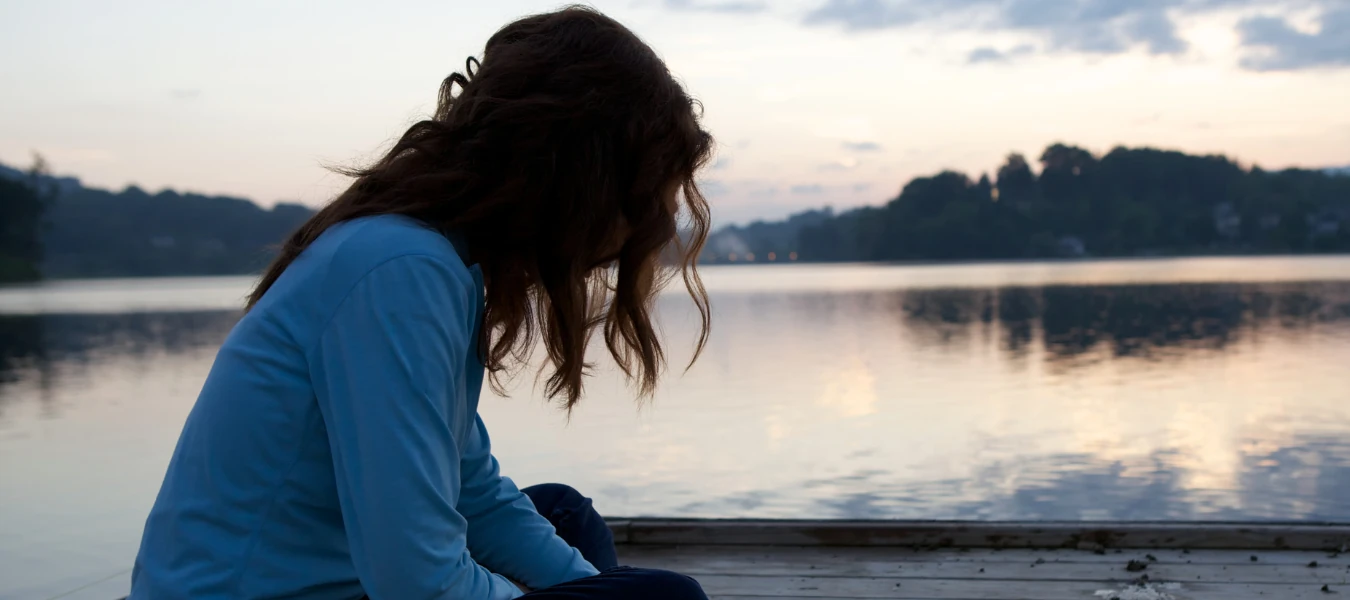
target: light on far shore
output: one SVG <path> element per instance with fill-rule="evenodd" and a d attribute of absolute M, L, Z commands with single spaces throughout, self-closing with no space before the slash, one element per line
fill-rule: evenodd
<path fill-rule="evenodd" d="M 723 254 L 714 253 L 701 255 L 700 261 L 709 261 L 713 263 L 731 263 L 744 262 L 751 263 L 759 261 L 770 262 L 795 261 L 799 259 L 798 253 L 794 251 L 781 254 L 775 251 L 770 251 L 762 254 L 751 252 L 740 253 L 734 252 Z"/>

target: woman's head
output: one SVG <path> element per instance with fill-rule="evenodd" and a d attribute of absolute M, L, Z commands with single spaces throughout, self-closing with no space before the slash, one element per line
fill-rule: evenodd
<path fill-rule="evenodd" d="M 583 354 L 593 331 L 600 329 L 612 357 L 644 393 L 652 391 L 665 359 L 651 319 L 652 304 L 671 262 L 681 266 L 684 282 L 702 314 L 701 348 L 708 331 L 707 299 L 693 265 L 708 231 L 708 207 L 695 183 L 694 174 L 711 157 L 712 137 L 699 126 L 698 109 L 653 50 L 619 23 L 593 10 L 575 7 L 521 19 L 504 27 L 488 40 L 481 63 L 470 58 L 464 73 L 451 74 L 443 83 L 435 116 L 412 126 L 389 152 L 370 167 L 346 172 L 355 178 L 354 184 L 292 235 L 250 298 L 251 307 L 304 248 L 331 225 L 362 216 L 391 213 L 409 215 L 462 237 L 485 275 L 487 308 L 479 350 L 494 377 L 523 360 L 541 338 L 552 368 L 545 390 L 572 405 L 579 399 L 587 366 Z M 683 228 L 677 218 L 681 204 L 688 216 Z"/>

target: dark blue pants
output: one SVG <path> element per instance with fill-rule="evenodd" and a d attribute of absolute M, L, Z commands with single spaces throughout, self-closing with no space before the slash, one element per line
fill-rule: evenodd
<path fill-rule="evenodd" d="M 522 597 L 531 600 L 708 600 L 699 584 L 689 577 L 668 571 L 619 566 L 612 536 L 609 528 L 592 506 L 592 501 L 570 487 L 559 484 L 544 484 L 523 489 L 539 512 L 553 524 L 559 536 L 583 555 L 601 574 L 530 592 Z"/>

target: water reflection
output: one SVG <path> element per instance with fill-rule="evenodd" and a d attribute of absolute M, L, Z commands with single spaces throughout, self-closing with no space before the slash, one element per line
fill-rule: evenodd
<path fill-rule="evenodd" d="M 218 347 L 239 317 L 238 311 L 189 311 L 157 313 L 0 315 L 0 419 L 7 404 L 23 400 L 26 394 L 9 392 L 6 386 L 26 379 L 41 391 L 34 400 L 49 400 L 55 377 L 80 378 L 88 366 L 111 357 L 141 362 L 152 356 L 177 354 L 190 350 Z"/>
<path fill-rule="evenodd" d="M 918 290 L 895 292 L 894 304 L 906 328 L 937 344 L 950 344 L 965 338 L 969 325 L 977 323 L 1000 328 L 1003 349 L 1010 353 L 1024 352 L 1037 336 L 1054 359 L 1070 359 L 1106 346 L 1113 356 L 1166 356 L 1169 350 L 1221 350 L 1245 335 L 1257 335 L 1270 328 L 1304 331 L 1350 319 L 1350 284 L 1339 282 L 1292 284 L 1210 284 L 1016 288 L 989 290 Z"/>
<path fill-rule="evenodd" d="M 712 388 L 751 378 L 771 361 L 811 365 L 812 351 L 838 355 L 830 362 L 813 366 L 826 378 L 810 401 L 842 418 L 870 418 L 880 411 L 897 412 L 894 397 L 921 395 L 924 391 L 897 390 L 884 366 L 898 344 L 960 370 L 977 371 L 975 356 L 988 346 L 996 353 L 993 363 L 1021 372 L 1041 365 L 1050 376 L 1075 381 L 1074 370 L 1127 360 L 1173 363 L 1172 372 L 1184 374 L 1183 362 L 1272 338 L 1294 346 L 1314 337 L 1342 343 L 1350 340 L 1350 282 L 1303 283 L 1126 285 L 937 289 L 779 294 L 713 294 L 721 313 L 709 356 L 697 371 Z M 1215 445 L 1213 440 L 1188 440 L 1189 447 L 1155 445 L 1146 453 L 1016 449 L 1019 432 L 992 432 L 980 443 L 989 452 L 958 479 L 925 478 L 869 467 L 831 478 L 796 480 L 792 488 L 748 490 L 725 498 L 703 497 L 667 509 L 689 514 L 751 513 L 767 505 L 792 505 L 796 512 L 844 517 L 1075 518 L 1102 517 L 1136 519 L 1219 517 L 1350 518 L 1350 508 L 1333 498 L 1350 496 L 1346 443 L 1335 435 L 1297 433 L 1222 440 L 1240 455 L 1232 466 L 1234 507 L 1216 503 L 1188 480 L 1211 478 L 1213 462 L 1198 458 L 1198 447 Z M 237 310 L 156 313 L 0 316 L 0 426 L 7 406 L 27 400 L 44 404 L 43 418 L 56 419 L 81 407 L 52 401 L 54 385 L 98 387 L 100 382 L 85 380 L 89 367 L 112 360 L 141 369 L 150 380 L 192 354 L 201 372 L 239 315 Z M 770 442 L 793 439 L 791 416 L 775 415 L 773 406 L 752 406 L 747 410 L 764 414 Z M 1032 403 L 1046 382 L 1008 381 L 1008 397 Z M 802 346 L 783 330 L 794 327 L 826 341 L 813 349 Z M 839 352 L 845 337 L 865 338 L 853 352 Z M 848 458 L 866 458 L 878 450 L 856 451 Z M 869 347 L 891 334 L 901 339 Z M 1345 397 L 1343 388 L 1318 392 Z M 717 440 L 700 439 L 710 453 Z M 1300 375 L 1281 371 L 1271 377 Z"/>
<path fill-rule="evenodd" d="M 570 422 L 522 383 L 511 399 L 486 399 L 481 408 L 505 470 L 523 485 L 562 480 L 588 491 L 607 515 L 777 518 L 1350 520 L 1350 283 L 1347 259 L 1264 259 L 1248 282 L 1231 282 L 1247 262 L 1205 260 L 1138 264 L 986 265 L 949 268 L 709 269 L 715 328 L 701 363 L 664 384 L 655 402 L 637 410 L 614 370 L 601 369 Z M 180 426 L 221 342 L 238 318 L 244 280 L 157 281 L 150 300 L 135 280 L 0 291 L 0 515 L 0 597 L 49 597 L 127 568 Z M 675 339 L 673 365 L 694 331 L 690 308 L 680 295 L 661 296 L 659 316 Z"/>
<path fill-rule="evenodd" d="M 850 518 L 1350 520 L 1350 281 L 1299 282 L 1284 262 L 1252 283 L 1199 282 L 1068 284 L 1097 276 L 1091 264 L 1073 264 L 1063 272 L 1037 266 L 969 268 L 955 274 L 924 268 L 820 270 L 821 286 L 776 282 L 774 270 L 722 270 L 710 277 L 716 325 L 704 357 L 691 372 L 666 382 L 654 403 L 637 410 L 617 374 L 601 369 L 570 422 L 523 384 L 512 399 L 486 398 L 482 409 L 504 469 L 523 485 L 560 479 L 589 491 L 608 515 L 634 516 Z M 207 300 L 195 311 L 192 282 L 160 283 L 175 294 L 173 312 L 143 312 L 132 282 L 101 285 L 94 301 L 81 296 L 77 285 L 58 286 L 61 302 L 28 291 L 0 303 L 0 527 L 0 580 L 47 597 L 70 589 L 59 583 L 100 577 L 128 566 L 174 441 L 214 355 L 240 312 L 216 308 L 243 288 L 228 282 L 205 282 Z M 694 331 L 688 302 L 670 294 L 658 307 L 677 353 Z M 132 312 L 109 310 L 104 301 L 118 294 Z M 52 311 L 51 306 L 98 308 L 72 315 Z M 1314 274 L 1343 264 L 1321 261 Z"/>
<path fill-rule="evenodd" d="M 1316 283 L 1018 287 L 995 289 L 925 289 L 845 294 L 751 295 L 738 299 L 751 312 L 777 319 L 782 303 L 816 321 L 833 321 L 889 311 L 900 320 L 902 334 L 920 343 L 944 347 L 960 346 L 974 335 L 997 334 L 1001 351 L 1014 358 L 1038 345 L 1046 348 L 1048 361 L 1067 361 L 1105 348 L 1112 357 L 1165 357 L 1200 350 L 1220 351 L 1239 340 L 1278 328 L 1284 334 L 1322 335 L 1344 330 L 1350 319 L 1350 282 Z M 238 312 L 215 310 L 159 313 L 0 315 L 0 383 L 17 381 L 22 371 L 46 372 L 54 362 L 82 364 L 101 354 L 140 356 L 155 351 L 176 352 L 189 348 L 218 346 L 238 318 Z M 717 330 L 739 329 L 737 321 L 716 321 Z"/>
<path fill-rule="evenodd" d="M 759 490 L 688 503 L 679 512 L 687 514 L 756 513 L 803 489 L 823 491 L 798 510 L 823 518 L 874 519 L 1073 520 L 1236 520 L 1345 522 L 1350 514 L 1350 443 L 1341 435 L 1306 433 L 1283 441 L 1289 445 L 1260 452 L 1241 452 L 1242 474 L 1235 496 L 1226 490 L 1198 490 L 1187 486 L 1188 473 L 1177 465 L 1178 448 L 1160 449 L 1129 460 L 1108 461 L 1089 453 L 1060 453 L 1019 457 L 980 465 L 970 477 L 921 481 L 897 481 L 893 472 L 866 468 L 840 477 L 807 480 L 785 490 Z M 1262 440 L 1250 439 L 1248 446 L 1263 446 Z"/>
<path fill-rule="evenodd" d="M 38 318 L 6 316 L 0 314 L 0 384 L 14 381 L 18 379 L 17 371 L 32 363 L 42 362 L 45 355 L 42 339 L 42 321 Z"/>

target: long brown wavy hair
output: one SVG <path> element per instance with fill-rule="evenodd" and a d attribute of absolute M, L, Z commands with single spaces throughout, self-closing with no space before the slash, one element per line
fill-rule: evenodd
<path fill-rule="evenodd" d="M 584 357 L 592 333 L 602 328 L 606 348 L 643 397 L 651 394 L 666 361 L 651 316 L 653 300 L 669 277 L 679 272 L 702 317 L 695 358 L 706 343 L 710 322 L 707 296 L 694 266 L 709 229 L 709 208 L 694 179 L 712 153 L 712 137 L 699 126 L 701 106 L 685 92 L 656 53 L 623 25 L 590 8 L 572 7 L 512 22 L 488 39 L 481 62 L 470 57 L 463 73 L 453 73 L 442 82 L 436 114 L 411 126 L 387 154 L 369 167 L 340 171 L 355 178 L 353 184 L 291 235 L 248 299 L 250 309 L 295 259 L 330 226 L 359 217 L 381 214 L 405 214 L 462 237 L 484 274 L 486 310 L 478 348 L 495 388 L 502 390 L 501 376 L 526 362 L 540 337 L 552 368 L 544 389 L 550 398 L 562 397 L 568 410 L 580 399 L 589 366 Z"/>

